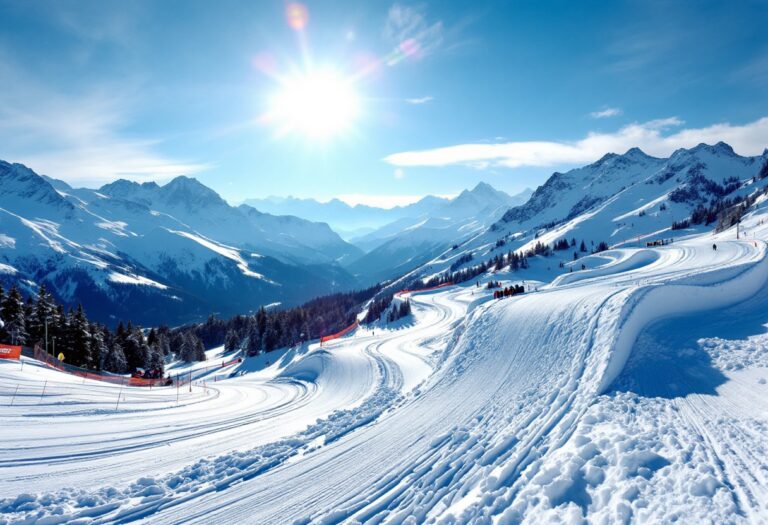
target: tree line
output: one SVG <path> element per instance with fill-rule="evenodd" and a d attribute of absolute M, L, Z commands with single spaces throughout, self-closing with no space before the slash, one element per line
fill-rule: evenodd
<path fill-rule="evenodd" d="M 40 346 L 56 357 L 63 355 L 65 363 L 93 370 L 103 370 L 116 373 L 124 373 L 140 368 L 163 374 L 165 357 L 170 354 L 176 341 L 171 338 L 167 329 L 151 330 L 146 337 L 141 329 L 132 325 L 120 323 L 114 331 L 103 325 L 89 321 L 81 305 L 65 310 L 63 305 L 57 304 L 44 285 L 40 286 L 37 296 L 24 298 L 17 286 L 13 285 L 7 293 L 0 286 L 0 318 L 2 322 L 0 329 L 0 342 L 24 346 Z"/>
<path fill-rule="evenodd" d="M 253 315 L 238 315 L 226 320 L 211 316 L 202 324 L 190 325 L 171 330 L 171 335 L 189 334 L 193 337 L 200 339 L 206 348 L 223 345 L 226 352 L 242 349 L 250 356 L 272 351 L 278 348 L 294 346 L 303 342 L 337 332 L 354 323 L 364 303 L 381 290 L 380 284 L 363 290 L 329 295 L 314 299 L 300 306 L 281 310 L 261 308 Z"/>
<path fill-rule="evenodd" d="M 211 316 L 203 323 L 171 329 L 165 325 L 146 331 L 130 323 L 120 322 L 114 330 L 89 320 L 81 305 L 67 310 L 41 285 L 35 298 L 24 296 L 14 284 L 7 293 L 0 286 L 0 343 L 46 348 L 51 355 L 63 354 L 65 363 L 91 370 L 118 373 L 131 373 L 140 368 L 149 376 L 158 377 L 163 376 L 165 363 L 174 358 L 189 362 L 206 360 L 205 349 L 221 345 L 228 351 L 243 349 L 251 356 L 333 333 L 353 323 L 363 304 L 382 289 L 379 285 L 360 291 L 335 294 L 314 299 L 298 307 L 280 310 L 268 310 L 262 307 L 253 315 L 240 315 L 224 320 Z"/>

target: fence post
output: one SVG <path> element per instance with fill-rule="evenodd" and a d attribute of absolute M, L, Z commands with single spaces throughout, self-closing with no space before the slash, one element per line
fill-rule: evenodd
<path fill-rule="evenodd" d="M 121 383 L 115 409 L 116 410 L 118 409 L 122 391 L 123 385 L 122 381 Z"/>
<path fill-rule="evenodd" d="M 47 380 L 46 378 L 42 391 L 39 403 L 43 401 L 42 400 L 44 396 L 47 385 Z"/>
<path fill-rule="evenodd" d="M 14 394 L 11 401 L 10 406 L 13 406 L 15 399 L 16 396 L 19 388 L 19 386 L 18 384 L 15 390 Z"/>

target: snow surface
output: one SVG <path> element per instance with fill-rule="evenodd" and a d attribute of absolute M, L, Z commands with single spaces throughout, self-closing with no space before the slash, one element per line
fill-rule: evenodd
<path fill-rule="evenodd" d="M 192 387 L 136 389 L 75 378 L 38 366 L 34 361 L 0 362 L 0 406 L 4 443 L 0 455 L 0 522 L 14 523 L 496 523 L 610 523 L 645 522 L 764 523 L 768 514 L 768 267 L 764 209 L 744 219 L 742 240 L 732 231 L 699 235 L 664 247 L 615 249 L 587 259 L 587 270 L 564 274 L 547 285 L 526 281 L 530 294 L 492 301 L 492 291 L 473 284 L 410 295 L 414 316 L 387 327 L 358 328 L 351 335 L 319 346 L 317 342 L 260 356 L 226 367 L 204 368 L 229 359 L 220 349 L 210 350 L 208 362 L 172 367 L 171 374 L 191 374 Z M 484 276 L 510 283 L 514 274 Z"/>

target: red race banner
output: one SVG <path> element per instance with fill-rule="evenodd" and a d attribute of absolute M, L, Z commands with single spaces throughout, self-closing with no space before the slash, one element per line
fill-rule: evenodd
<path fill-rule="evenodd" d="M 20 359 L 22 348 L 21 346 L 7 345 L 0 345 L 0 359 Z"/>

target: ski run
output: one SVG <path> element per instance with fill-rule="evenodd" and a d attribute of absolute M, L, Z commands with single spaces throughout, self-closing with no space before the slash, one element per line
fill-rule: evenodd
<path fill-rule="evenodd" d="M 0 454 L 0 523 L 46 524 L 149 523 L 500 523 L 721 523 L 768 523 L 768 267 L 764 208 L 744 217 L 738 241 L 735 230 L 697 235 L 660 247 L 615 249 L 595 255 L 587 270 L 565 273 L 549 283 L 514 281 L 514 274 L 493 274 L 503 285 L 524 284 L 529 292 L 497 301 L 482 280 L 409 295 L 414 315 L 390 326 L 362 327 L 339 339 L 265 354 L 223 368 L 203 369 L 205 362 L 175 370 L 192 375 L 192 386 L 149 388 L 123 387 L 68 375 L 30 360 L 0 362 L 0 417 L 3 441 Z M 223 350 L 213 349 L 208 356 L 215 363 Z"/>

